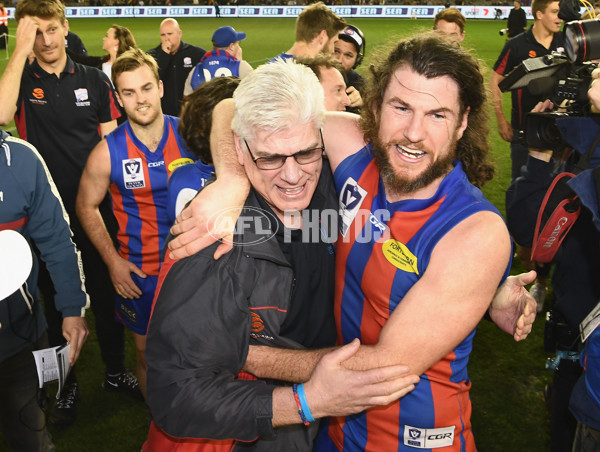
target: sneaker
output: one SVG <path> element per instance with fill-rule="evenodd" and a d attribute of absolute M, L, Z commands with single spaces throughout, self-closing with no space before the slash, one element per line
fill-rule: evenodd
<path fill-rule="evenodd" d="M 540 282 L 536 282 L 529 290 L 529 292 L 536 301 L 537 303 L 536 311 L 538 314 L 542 312 L 544 307 L 544 303 L 547 293 L 547 289 L 545 284 Z"/>
<path fill-rule="evenodd" d="M 77 405 L 81 397 L 78 382 L 74 382 L 66 385 L 62 390 L 59 398 L 54 406 L 50 416 L 50 421 L 53 425 L 60 426 L 66 426 L 70 425 L 75 421 L 77 413 Z"/>
<path fill-rule="evenodd" d="M 139 387 L 139 383 L 136 377 L 130 371 L 124 371 L 116 375 L 108 375 L 107 373 L 103 386 L 106 391 L 123 392 L 128 394 L 136 399 L 143 400 L 143 396 Z"/>

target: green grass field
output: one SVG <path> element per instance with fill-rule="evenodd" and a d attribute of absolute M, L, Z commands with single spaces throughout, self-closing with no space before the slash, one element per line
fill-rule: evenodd
<path fill-rule="evenodd" d="M 542 394 L 543 387 L 551 378 L 551 372 L 544 370 L 545 355 L 542 347 L 543 319 L 538 319 L 530 338 L 524 343 L 517 343 L 488 322 L 482 322 L 477 333 L 470 365 L 470 374 L 473 384 L 471 394 L 473 405 L 472 422 L 478 450 L 504 452 L 520 451 L 529 452 L 549 450 L 549 431 L 547 414 Z M 148 415 L 144 405 L 102 390 L 103 370 L 96 339 L 92 333 L 83 351 L 78 366 L 78 374 L 83 396 L 77 421 L 69 428 L 61 430 L 50 427 L 58 452 L 98 451 L 139 451 L 147 433 Z M 290 48 L 294 38 L 294 21 L 290 19 L 248 19 L 184 18 L 180 20 L 184 41 L 209 49 L 213 30 L 222 25 L 230 25 L 247 33 L 248 37 L 243 43 L 244 58 L 254 66 L 279 53 Z M 102 55 L 102 37 L 111 24 L 116 23 L 130 28 L 141 48 L 148 49 L 159 44 L 158 31 L 160 19 L 139 19 L 75 19 L 70 21 L 70 28 L 83 39 L 91 55 Z M 372 19 L 358 19 L 350 21 L 361 28 L 367 37 L 367 58 L 359 70 L 365 72 L 374 49 L 394 39 L 428 30 L 433 26 L 430 20 Z M 498 35 L 498 30 L 506 25 L 504 21 L 468 21 L 465 44 L 481 59 L 488 79 L 490 70 L 504 43 L 504 38 Z M 508 145 L 498 137 L 495 121 L 491 121 L 491 140 L 497 171 L 496 177 L 483 188 L 488 198 L 504 212 L 504 193 L 509 184 L 510 162 Z M 132 343 L 128 343 L 129 367 L 134 368 L 135 361 Z M 509 112 L 510 98 L 505 93 L 505 111 Z M 9 24 L 11 35 L 15 34 L 16 24 L 12 20 Z M 7 60 L 0 62 L 0 70 L 4 70 Z M 88 321 L 93 328 L 93 316 L 89 313 Z M 0 451 L 8 450 L 3 445 L 0 437 Z M 55 394 L 56 388 L 50 386 L 50 394 Z M 11 37 L 10 49 L 15 45 Z"/>

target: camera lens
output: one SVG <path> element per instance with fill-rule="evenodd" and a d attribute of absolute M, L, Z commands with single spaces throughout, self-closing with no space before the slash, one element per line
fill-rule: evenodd
<path fill-rule="evenodd" d="M 600 20 L 596 19 L 581 21 L 575 21 L 567 23 L 564 28 L 565 46 L 565 50 L 569 59 L 573 63 L 581 63 L 600 58 Z"/>

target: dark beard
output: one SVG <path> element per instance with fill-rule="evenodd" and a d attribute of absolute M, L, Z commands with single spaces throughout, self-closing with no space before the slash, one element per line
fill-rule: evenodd
<path fill-rule="evenodd" d="M 391 148 L 391 144 L 386 146 L 380 141 L 378 137 L 373 141 L 373 153 L 387 192 L 393 195 L 398 195 L 409 194 L 428 186 L 436 180 L 450 172 L 453 167 L 453 163 L 456 157 L 456 134 L 452 138 L 452 143 L 448 155 L 431 163 L 422 174 L 412 180 L 407 178 L 398 176 L 394 171 L 389 159 L 387 148 Z"/>

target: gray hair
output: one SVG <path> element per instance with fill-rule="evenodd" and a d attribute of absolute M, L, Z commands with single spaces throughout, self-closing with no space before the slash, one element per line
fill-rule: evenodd
<path fill-rule="evenodd" d="M 313 123 L 316 128 L 321 128 L 325 118 L 324 95 L 323 90 L 315 74 L 305 65 L 296 63 L 292 60 L 279 60 L 260 66 L 250 74 L 243 78 L 233 95 L 235 109 L 232 124 L 233 131 L 240 137 L 250 140 L 254 139 L 258 132 L 266 131 L 270 133 L 275 133 L 299 124 L 306 124 Z"/>

